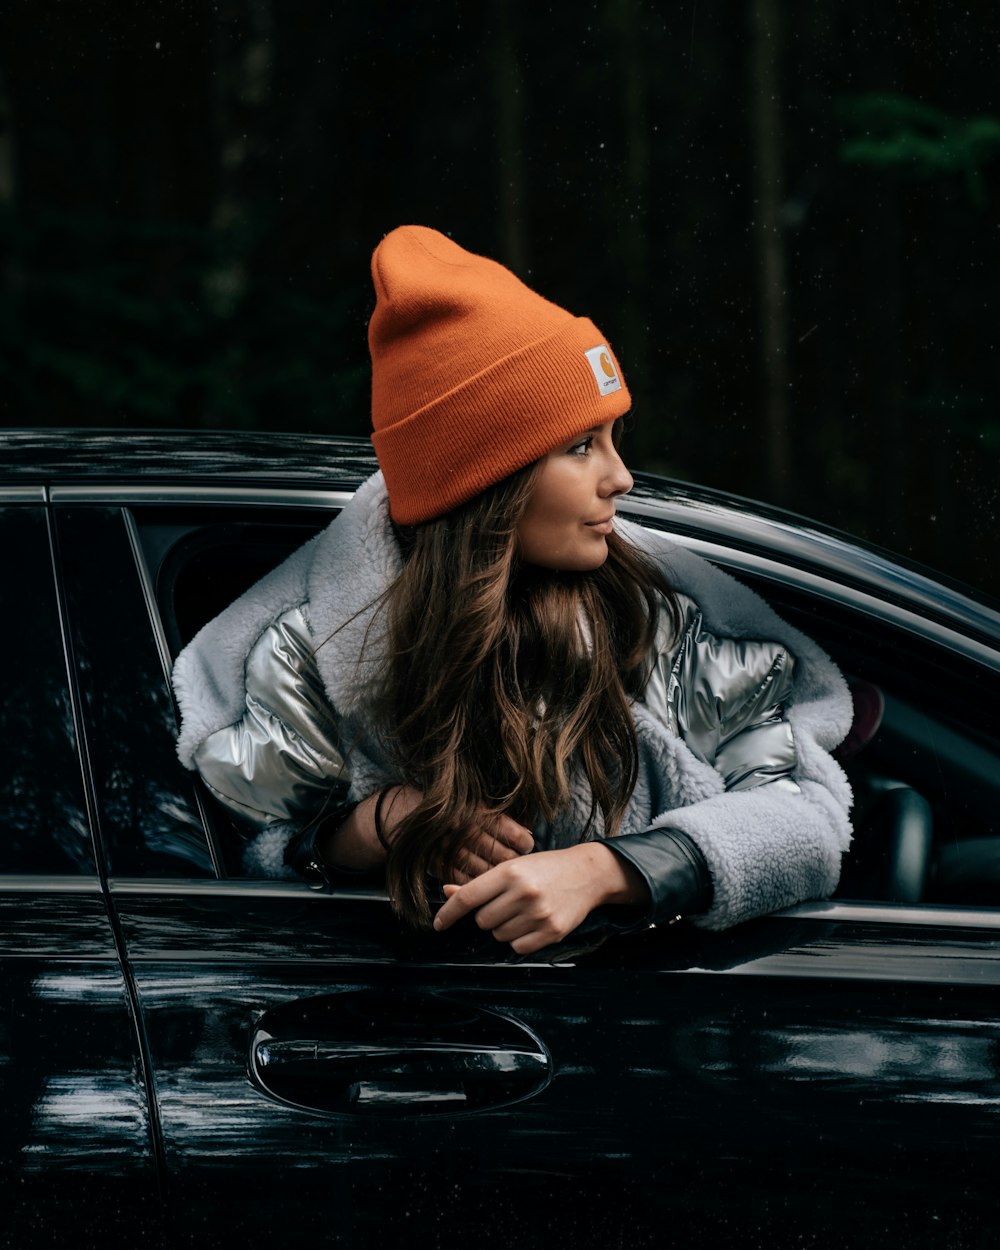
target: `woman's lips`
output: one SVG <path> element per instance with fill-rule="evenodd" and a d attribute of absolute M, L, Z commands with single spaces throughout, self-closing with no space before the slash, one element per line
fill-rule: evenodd
<path fill-rule="evenodd" d="M 599 521 L 586 522 L 585 524 L 595 532 L 604 535 L 608 535 L 613 531 L 614 519 L 614 513 L 611 516 L 603 520 Z"/>

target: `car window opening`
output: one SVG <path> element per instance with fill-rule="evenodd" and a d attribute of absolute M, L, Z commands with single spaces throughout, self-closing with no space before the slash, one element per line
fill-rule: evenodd
<path fill-rule="evenodd" d="M 1000 740 L 981 723 L 970 724 L 954 714 L 971 706 L 963 688 L 983 678 L 957 662 L 955 672 L 925 663 L 918 644 L 853 616 L 849 618 L 790 589 L 776 595 L 771 584 L 760 588 L 781 614 L 815 638 L 859 689 L 874 688 L 885 701 L 877 722 L 853 757 L 842 761 L 855 790 L 854 837 L 835 898 L 907 904 L 930 903 L 1000 906 L 1000 816 Z M 299 514 L 286 522 L 250 509 L 227 513 L 222 508 L 185 517 L 151 510 L 138 514 L 143 547 L 152 572 L 165 634 L 174 657 L 200 627 L 330 521 L 326 513 Z M 239 875 L 244 833 L 231 816 L 209 798 L 208 804 L 225 852 L 229 873 Z M 915 686 L 911 673 L 924 671 L 924 685 Z"/>

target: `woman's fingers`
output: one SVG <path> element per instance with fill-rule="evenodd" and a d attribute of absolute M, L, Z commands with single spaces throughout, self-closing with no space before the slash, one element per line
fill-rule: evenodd
<path fill-rule="evenodd" d="M 501 925 L 490 930 L 492 935 L 497 941 L 510 943 L 536 931 L 536 922 L 521 916 L 516 916 Z"/>
<path fill-rule="evenodd" d="M 467 879 L 479 875 L 492 867 L 531 852 L 534 848 L 534 838 L 530 831 L 505 814 L 485 819 L 479 829 L 470 831 L 469 845 L 456 858 L 451 877 Z M 391 844 L 397 826 L 423 799 L 422 793 L 408 784 L 386 788 L 380 807 L 380 813 L 383 836 Z M 375 803 L 371 807 L 374 813 Z"/>
<path fill-rule="evenodd" d="M 529 853 L 533 849 L 534 839 L 528 830 L 506 817 L 500 817 L 471 836 L 469 844 L 456 855 L 452 877 L 457 880 L 460 872 L 468 877 L 477 876 L 491 868 Z"/>
<path fill-rule="evenodd" d="M 440 930 L 448 927 L 467 914 L 474 912 L 476 924 L 482 929 L 491 931 L 518 918 L 525 924 L 535 928 L 549 923 L 553 901 L 536 881 L 537 873 L 531 870 L 535 865 L 535 858 L 515 857 L 514 861 L 487 871 L 451 894 L 436 916 L 433 926 Z"/>
<path fill-rule="evenodd" d="M 530 831 L 507 816 L 499 816 L 483 827 L 482 831 L 473 844 L 476 853 L 492 867 L 530 853 L 534 847 L 534 839 Z"/>
<path fill-rule="evenodd" d="M 499 841 L 488 832 L 483 832 L 473 844 L 473 853 L 491 867 L 518 857 L 518 853 L 507 845 Z"/>
<path fill-rule="evenodd" d="M 517 855 L 529 854 L 534 848 L 534 840 L 532 832 L 506 815 L 502 815 L 496 818 L 494 830 L 497 841 L 507 846 Z"/>
<path fill-rule="evenodd" d="M 479 928 L 495 933 L 501 927 L 519 918 L 524 924 L 535 925 L 542 918 L 534 905 L 533 900 L 524 900 L 514 891 L 507 889 L 476 909 L 475 922 Z"/>
<path fill-rule="evenodd" d="M 487 872 L 494 864 L 471 850 L 465 850 L 459 853 L 449 874 L 451 880 L 461 884 L 471 880 Z"/>
<path fill-rule="evenodd" d="M 439 910 L 433 922 L 433 927 L 440 931 L 448 928 L 470 912 L 474 911 L 503 889 L 503 883 L 498 879 L 499 873 L 494 871 L 479 876 L 451 892 L 445 903 Z"/>

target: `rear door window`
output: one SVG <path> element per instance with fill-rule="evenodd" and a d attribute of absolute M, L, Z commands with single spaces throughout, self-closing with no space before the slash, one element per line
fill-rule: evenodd
<path fill-rule="evenodd" d="M 78 757 L 72 702 L 68 683 L 46 517 L 43 508 L 17 505 L 0 508 L 0 549 L 4 552 L 6 587 L 4 611 L 0 615 L 0 651 L 4 666 L 0 721 L 0 873 L 94 874 L 95 866 Z"/>
<path fill-rule="evenodd" d="M 69 638 L 77 675 L 101 835 L 111 874 L 133 877 L 214 877 L 220 861 L 208 836 L 191 776 L 178 765 L 175 749 L 177 727 L 165 657 L 157 644 L 157 623 L 145 593 L 128 514 L 119 507 L 67 502 L 54 508 L 60 562 L 64 576 Z"/>

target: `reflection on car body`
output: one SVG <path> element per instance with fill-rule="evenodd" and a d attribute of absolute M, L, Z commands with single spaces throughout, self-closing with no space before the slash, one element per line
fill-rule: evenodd
<path fill-rule="evenodd" d="M 885 714 L 875 738 L 847 764 L 860 798 L 856 839 L 838 896 L 714 935 L 683 926 L 519 960 L 472 934 L 402 936 L 380 888 L 347 884 L 323 895 L 298 882 L 251 881 L 239 875 L 240 836 L 175 759 L 169 663 L 200 625 L 327 522 L 374 465 L 362 443 L 298 436 L 6 434 L 3 438 L 0 515 L 7 583 L 22 589 L 0 626 L 8 668 L 0 725 L 0 810 L 7 833 L 0 855 L 0 1091 L 0 1240 L 20 1246 L 72 1234 L 78 1244 L 131 1245 L 142 1235 L 204 1247 L 273 1228 L 333 1245 L 414 1244 L 651 1246 L 701 1237 L 724 1244 L 869 1246 L 876 1227 L 913 1246 L 993 1245 L 1000 1223 L 991 1193 L 1000 1133 L 1000 750 L 992 711 L 1000 695 L 1000 615 L 956 588 L 796 519 L 678 484 L 641 480 L 626 510 L 740 575 L 826 648 L 850 677 L 883 693 Z"/>

